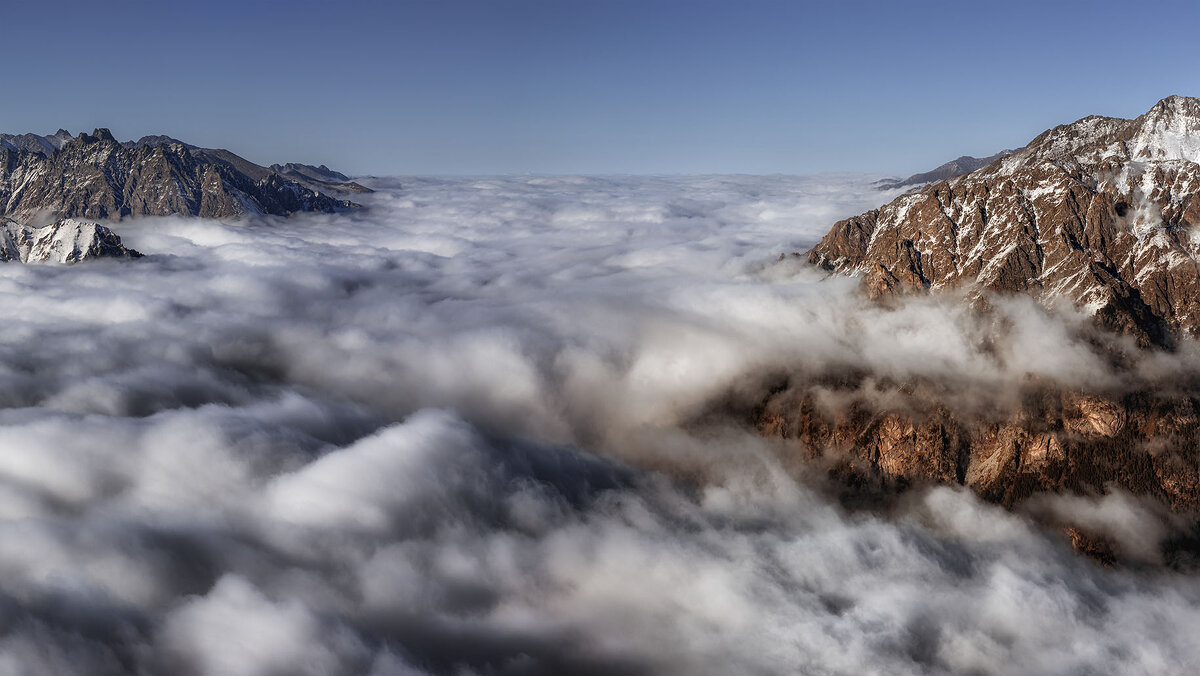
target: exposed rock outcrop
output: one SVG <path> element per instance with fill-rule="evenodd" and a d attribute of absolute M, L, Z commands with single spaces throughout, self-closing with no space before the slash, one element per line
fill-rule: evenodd
<path fill-rule="evenodd" d="M 923 482 L 965 485 L 989 500 L 1011 506 L 1040 491 L 1101 492 L 1114 484 L 1136 495 L 1152 496 L 1180 510 L 1200 510 L 1200 447 L 1194 442 L 1200 434 L 1200 397 L 1182 390 L 1162 391 L 1143 389 L 1117 394 L 1087 394 L 1045 386 L 1029 386 L 1015 406 L 989 410 L 956 408 L 933 382 L 902 385 L 859 378 L 826 379 L 775 393 L 764 405 L 757 420 L 762 434 L 796 440 L 800 456 L 827 459 L 837 471 L 855 478 L 849 485 L 880 491 Z"/>
<path fill-rule="evenodd" d="M 102 219 L 179 214 L 218 218 L 257 213 L 284 215 L 306 211 L 329 212 L 358 206 L 351 202 L 335 199 L 267 168 L 252 163 L 228 151 L 197 148 L 168 137 L 147 137 L 136 143 L 120 143 L 104 128 L 63 140 L 64 132 L 48 138 L 29 135 L 0 137 L 0 215 L 23 219 L 49 211 L 57 216 Z"/>
<path fill-rule="evenodd" d="M 900 197 L 882 207 L 835 224 L 829 233 L 807 254 L 810 261 L 829 270 L 860 275 L 873 295 L 964 286 L 1003 292 L 1024 292 L 1046 299 L 1064 297 L 1094 311 L 1104 325 L 1136 334 L 1144 344 L 1169 342 L 1171 332 L 1200 333 L 1200 100 L 1174 96 L 1163 100 L 1136 120 L 1090 117 L 1046 131 L 1021 150 L 976 171 Z"/>
<path fill-rule="evenodd" d="M 806 256 L 810 262 L 832 272 L 857 275 L 866 294 L 903 310 L 902 295 L 956 289 L 982 313 L 997 294 L 1028 294 L 1050 306 L 1062 298 L 1093 314 L 1099 327 L 1134 336 L 1141 347 L 1178 347 L 1178 341 L 1200 336 L 1200 99 L 1169 97 L 1135 120 L 1090 117 L 1046 131 L 1021 150 L 970 173 L 910 192 L 881 207 L 837 223 Z M 880 381 L 867 374 L 798 378 L 766 399 L 754 418 L 762 434 L 794 441 L 792 458 L 825 461 L 850 500 L 876 500 L 918 483 L 962 484 L 986 499 L 1011 507 L 1044 493 L 1098 494 L 1119 489 L 1164 506 L 1197 531 L 1180 535 L 1200 557 L 1200 409 L 1200 380 L 1195 373 L 1158 372 L 1152 379 L 1126 367 L 1119 339 L 1101 330 L 1086 340 L 1111 357 L 1113 370 L 1123 385 L 1111 391 L 1079 391 L 1050 382 L 1025 383 L 987 406 L 965 405 L 962 386 L 916 377 L 905 383 Z M 1077 549 L 1103 560 L 1118 551 L 1096 534 L 1066 523 L 1067 534 Z"/>
<path fill-rule="evenodd" d="M 142 254 L 123 245 L 119 237 L 107 228 L 97 223 L 72 219 L 64 219 L 41 228 L 32 228 L 11 220 L 0 219 L 0 262 L 45 263 L 55 263 L 68 264 L 96 258 L 141 258 Z"/>

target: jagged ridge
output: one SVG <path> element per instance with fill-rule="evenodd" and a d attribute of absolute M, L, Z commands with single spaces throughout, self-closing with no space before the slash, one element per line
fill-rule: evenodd
<path fill-rule="evenodd" d="M 142 254 L 124 246 L 118 236 L 107 228 L 97 223 L 71 219 L 64 219 L 52 224 L 38 228 L 33 228 L 8 219 L 0 219 L 0 262 L 45 263 L 74 263 L 95 258 L 141 258 Z"/>
<path fill-rule="evenodd" d="M 905 179 L 899 180 L 883 180 L 876 183 L 880 190 L 890 190 L 903 187 L 916 186 L 954 178 L 971 172 L 986 166 L 999 159 L 1020 151 L 1010 149 L 982 158 L 978 158 L 971 156 L 961 156 L 949 162 L 943 164 L 930 171 L 914 174 Z"/>
<path fill-rule="evenodd" d="M 878 298 L 964 286 L 970 299 L 986 299 L 985 291 L 1029 294 L 1043 301 L 1065 297 L 1093 311 L 1100 326 L 1134 334 L 1142 345 L 1170 345 L 1179 333 L 1200 334 L 1200 100 L 1170 96 L 1134 120 L 1091 116 L 1047 131 L 1018 152 L 971 173 L 911 192 L 878 209 L 839 222 L 808 254 L 809 261 L 832 271 L 860 275 L 867 291 Z M 1041 492 L 1099 493 L 1116 487 L 1161 503 L 1179 515 L 1178 530 L 1163 546 L 1164 562 L 1178 555 L 1194 563 L 1200 560 L 1200 458 L 1195 440 L 1200 433 L 1200 381 L 1195 373 L 1143 374 L 1127 364 L 1122 338 L 1090 327 L 1078 327 L 1086 344 L 1093 345 L 1125 384 L 1106 391 L 1080 391 L 1047 382 L 1026 382 L 1014 395 L 993 399 L 945 379 L 914 377 L 900 384 L 866 374 L 827 373 L 796 379 L 763 400 L 754 418 L 762 434 L 794 440 L 796 456 L 822 458 L 851 500 L 878 500 L 913 483 L 963 484 L 986 499 L 1012 507 Z M 1091 534 L 1071 528 L 1070 541 L 1082 552 L 1106 560 L 1121 554 Z M 982 403 L 966 403 L 978 393 Z"/>
<path fill-rule="evenodd" d="M 862 275 L 870 292 L 877 295 L 912 289 L 936 289 L 963 285 L 995 291 L 1030 293 L 1044 299 L 1064 296 L 1095 312 L 1105 324 L 1136 334 L 1143 343 L 1164 343 L 1175 330 L 1196 334 L 1200 328 L 1200 228 L 1200 157 L 1200 100 L 1172 95 L 1135 120 L 1092 116 L 1045 132 L 1020 151 L 969 174 L 935 184 L 903 196 L 878 209 L 836 223 L 828 234 L 807 254 L 810 261 L 829 270 Z"/>
<path fill-rule="evenodd" d="M 197 148 L 168 137 L 147 137 L 136 143 L 119 143 L 107 129 L 97 129 L 92 133 L 64 139 L 65 131 L 48 138 L 29 135 L 0 137 L 0 215 L 23 219 L 49 211 L 60 217 L 77 217 L 101 219 L 179 214 L 218 218 L 254 213 L 285 215 L 305 211 L 329 212 L 358 206 L 350 202 L 336 199 L 226 151 Z"/>

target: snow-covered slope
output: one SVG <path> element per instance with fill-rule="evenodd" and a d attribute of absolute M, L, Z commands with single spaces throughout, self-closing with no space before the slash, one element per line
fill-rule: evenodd
<path fill-rule="evenodd" d="M 873 293 L 888 293 L 908 288 L 933 289 L 966 285 L 997 291 L 1025 291 L 1047 300 L 1063 296 L 1099 313 L 1102 321 L 1151 343 L 1167 339 L 1172 330 L 1200 331 L 1200 100 L 1172 95 L 1135 120 L 1092 116 L 1045 132 L 1020 151 L 972 173 L 935 184 L 856 217 L 839 222 L 809 254 L 809 260 L 828 269 L 862 275 Z"/>
<path fill-rule="evenodd" d="M 1127 143 L 1128 150 L 1132 158 L 1144 161 L 1178 161 L 1200 163 L 1200 100 L 1181 97 L 1171 97 L 1162 101 L 1139 119 L 1131 138 Z"/>
<path fill-rule="evenodd" d="M 118 236 L 109 229 L 97 223 L 73 219 L 65 219 L 40 228 L 31 228 L 15 221 L 4 219 L 0 224 L 0 261 L 13 261 L 27 263 L 55 263 L 66 264 L 101 257 L 137 258 L 142 256 L 139 252 L 124 247 Z"/>

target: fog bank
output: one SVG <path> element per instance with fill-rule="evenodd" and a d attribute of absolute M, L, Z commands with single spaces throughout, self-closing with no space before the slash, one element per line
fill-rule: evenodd
<path fill-rule="evenodd" d="M 856 368 L 887 378 L 937 378 L 967 392 L 1000 393 L 1034 379 L 1099 390 L 1182 368 L 1193 353 L 1139 357 L 1122 372 L 1082 334 L 1087 318 L 1012 298 L 982 317 L 953 298 L 914 299 L 891 309 L 867 303 L 848 279 L 830 279 L 781 254 L 806 249 L 839 219 L 886 200 L 863 176 L 739 177 L 380 179 L 364 213 L 233 222 L 167 218 L 121 222 L 113 228 L 147 258 L 63 267 L 0 265 L 0 287 L 10 305 L 0 340 L 0 674 L 384 674 L 1181 673 L 1200 660 L 1198 579 L 1157 569 L 1106 569 L 1073 554 L 1064 539 L 953 488 L 916 491 L 894 514 L 847 513 L 822 491 L 820 471 L 784 472 L 779 449 L 735 419 L 712 414 L 715 401 L 759 396 L 777 378 Z M 1047 501 L 1038 510 L 1104 520 L 1129 542 L 1154 541 L 1153 512 L 1133 499 Z"/>

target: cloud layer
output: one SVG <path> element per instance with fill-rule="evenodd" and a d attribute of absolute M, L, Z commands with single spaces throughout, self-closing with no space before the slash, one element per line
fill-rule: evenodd
<path fill-rule="evenodd" d="M 965 391 L 998 391 L 1032 377 L 1105 388 L 1121 378 L 1077 332 L 1080 318 L 1013 300 L 983 320 L 952 300 L 918 299 L 897 310 L 866 305 L 847 280 L 826 280 L 777 254 L 806 248 L 835 220 L 879 201 L 865 177 L 821 177 L 381 179 L 369 213 L 236 223 L 178 219 L 130 220 L 116 229 L 146 259 L 64 267 L 0 266 L 8 313 L 0 339 L 0 673 L 385 674 L 1170 673 L 1199 661 L 1200 584 L 1178 573 L 1100 569 L 1030 523 L 950 488 L 919 492 L 890 517 L 845 512 L 822 493 L 818 478 L 784 473 L 775 447 L 712 410 L 725 397 L 752 399 L 777 376 L 855 367 L 894 377 L 931 376 L 962 383 Z M 1134 541 L 1154 518 L 1133 500 L 1046 502 L 1043 512 L 1105 519 Z M 1140 366 L 1147 374 L 1176 367 L 1155 357 Z"/>

